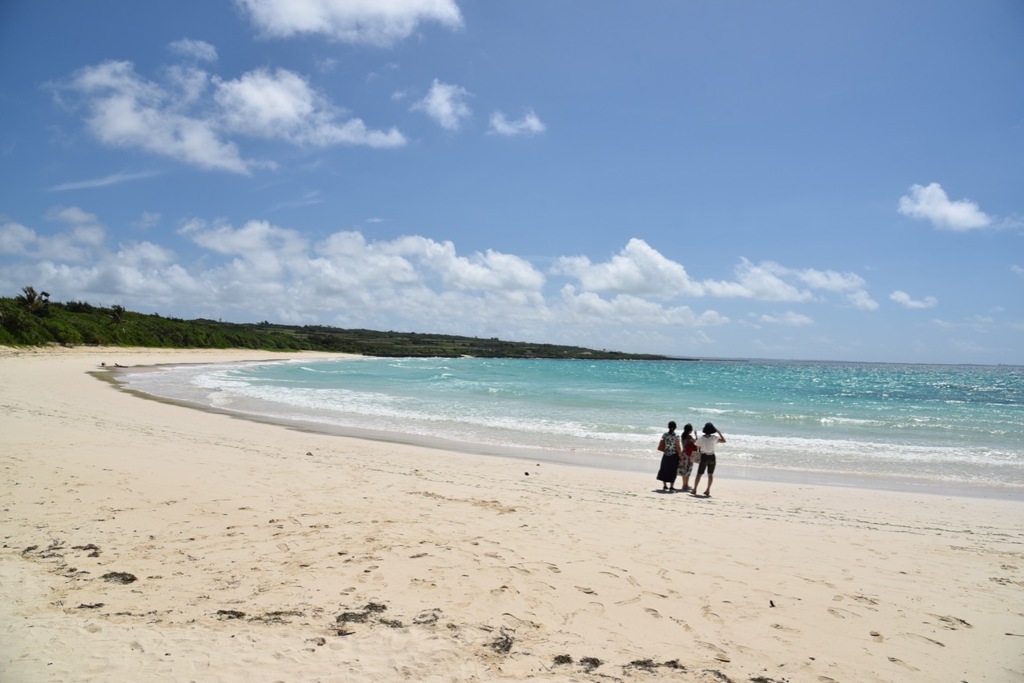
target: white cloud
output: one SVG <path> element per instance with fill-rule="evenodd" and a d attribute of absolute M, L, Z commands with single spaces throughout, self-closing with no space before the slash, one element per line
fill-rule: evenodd
<path fill-rule="evenodd" d="M 99 225 L 98 217 L 77 207 L 54 207 L 48 211 L 46 215 L 48 219 L 63 222 L 74 225 Z"/>
<path fill-rule="evenodd" d="M 166 71 L 167 81 L 164 86 L 138 76 L 130 62 L 109 62 L 77 71 L 68 87 L 80 94 L 89 113 L 85 121 L 93 135 L 104 144 L 141 149 L 204 169 L 248 174 L 257 167 L 274 167 L 274 163 L 243 159 L 233 136 L 242 135 L 321 147 L 343 144 L 385 148 L 406 145 L 406 138 L 395 128 L 386 131 L 370 129 L 361 119 L 347 116 L 299 75 L 284 69 L 251 71 L 234 80 L 224 80 L 195 68 L 172 67 Z M 134 178 L 130 176 L 113 176 L 96 182 L 108 184 Z M 64 184 L 55 189 L 78 189 L 82 184 Z"/>
<path fill-rule="evenodd" d="M 762 323 L 779 325 L 797 327 L 813 325 L 813 319 L 809 316 L 790 311 L 780 314 L 766 314 L 762 315 L 757 319 Z"/>
<path fill-rule="evenodd" d="M 375 241 L 356 231 L 340 231 L 313 242 L 299 232 L 261 219 L 237 225 L 194 219 L 179 227 L 178 234 L 199 250 L 186 262 L 166 248 L 147 242 L 110 247 L 97 217 L 77 207 L 58 207 L 47 214 L 61 226 L 57 233 L 44 235 L 17 223 L 0 224 L 0 252 L 23 255 L 18 267 L 0 271 L 0 285 L 16 289 L 28 282 L 61 298 L 63 292 L 95 304 L 119 303 L 133 310 L 244 321 L 264 319 L 293 323 L 429 331 L 476 336 L 493 336 L 617 348 L 628 341 L 637 350 L 702 348 L 715 342 L 705 332 L 729 323 L 731 318 L 715 310 L 696 311 L 682 300 L 708 293 L 703 283 L 692 281 L 683 266 L 664 257 L 641 239 L 633 239 L 606 261 L 594 263 L 584 256 L 562 257 L 546 274 L 525 258 L 491 249 L 460 255 L 454 243 L 413 235 Z M 812 282 L 823 291 L 835 290 L 845 297 L 863 294 L 858 278 L 824 271 L 790 269 L 769 261 L 756 265 L 743 260 L 733 286 L 749 297 L 805 296 L 793 283 Z M 744 319 L 743 324 L 780 328 L 813 326 L 812 317 L 793 310 Z"/>
<path fill-rule="evenodd" d="M 607 299 L 592 291 L 578 291 L 574 286 L 566 284 L 561 288 L 561 306 L 558 310 L 558 319 L 566 323 L 577 324 L 613 323 L 620 326 L 626 323 L 638 326 L 647 326 L 659 331 L 669 330 L 674 331 L 688 327 L 723 325 L 728 319 L 711 310 L 699 315 L 695 314 L 688 306 L 670 307 L 630 294 L 619 294 Z"/>
<path fill-rule="evenodd" d="M 1024 267 L 1015 264 L 1010 266 L 1011 272 L 1017 275 L 1024 276 Z"/>
<path fill-rule="evenodd" d="M 37 237 L 35 231 L 19 223 L 13 222 L 5 222 L 0 225 L 0 254 L 23 254 L 27 253 L 31 245 L 35 244 Z"/>
<path fill-rule="evenodd" d="M 879 304 L 865 291 L 862 290 L 848 293 L 846 296 L 848 303 L 858 310 L 870 311 L 879 309 Z"/>
<path fill-rule="evenodd" d="M 99 178 L 68 182 L 59 184 L 50 188 L 51 191 L 64 191 L 71 190 L 90 189 L 109 186 L 141 179 L 149 178 L 158 175 L 156 172 L 146 172 L 132 173 L 120 172 Z"/>
<path fill-rule="evenodd" d="M 225 127 L 233 131 L 264 138 L 282 138 L 296 143 L 323 146 L 338 144 L 363 145 L 374 147 L 394 147 L 406 144 L 404 136 L 394 128 L 387 132 L 369 130 L 360 119 L 338 120 L 338 115 L 324 97 L 316 92 L 304 78 L 290 71 L 281 68 L 273 72 L 261 69 L 246 73 L 241 78 L 230 81 L 217 81 L 216 101 L 220 106 Z"/>
<path fill-rule="evenodd" d="M 192 66 L 173 65 L 165 70 L 168 86 L 167 90 L 173 93 L 174 101 L 174 108 L 180 111 L 185 111 L 188 107 L 201 106 L 210 88 L 210 76 L 205 70 Z"/>
<path fill-rule="evenodd" d="M 539 291 L 544 282 L 544 276 L 525 260 L 515 256 L 489 250 L 482 254 L 475 254 L 470 257 L 457 256 L 454 244 L 448 241 L 440 242 L 417 236 L 400 238 L 385 247 L 388 251 L 415 258 L 438 275 L 445 286 L 460 290 L 475 290 L 496 292 L 523 291 L 530 292 Z"/>
<path fill-rule="evenodd" d="M 507 136 L 516 136 L 523 135 L 538 134 L 545 131 L 546 127 L 544 123 L 537 117 L 535 113 L 531 110 L 518 120 L 512 121 L 508 120 L 502 112 L 498 111 L 492 114 L 490 121 L 491 131 L 500 135 Z"/>
<path fill-rule="evenodd" d="M 159 225 L 162 216 L 157 212 L 149 212 L 147 211 L 142 213 L 138 219 L 132 223 L 134 226 L 142 230 L 149 230 Z"/>
<path fill-rule="evenodd" d="M 237 229 L 225 224 L 219 224 L 209 228 L 203 224 L 194 222 L 178 231 L 199 245 L 223 255 L 235 257 L 226 269 L 233 273 L 236 281 L 243 280 L 250 284 L 265 283 L 271 279 L 280 279 L 285 276 L 293 276 L 305 266 L 307 261 L 305 254 L 308 243 L 298 232 L 275 226 L 266 221 L 254 220 Z"/>
<path fill-rule="evenodd" d="M 683 266 L 666 258 L 641 239 L 632 238 L 620 253 L 614 256 L 608 262 L 593 264 L 587 256 L 560 257 L 552 269 L 553 273 L 576 278 L 585 292 L 615 292 L 632 295 L 650 295 L 666 299 L 681 295 L 700 296 L 704 293 L 701 285 L 691 280 Z"/>
<path fill-rule="evenodd" d="M 468 91 L 460 86 L 443 83 L 434 78 L 431 88 L 426 96 L 412 105 L 410 110 L 423 112 L 444 128 L 450 130 L 455 130 L 459 129 L 463 120 L 469 118 L 473 112 L 464 101 L 469 95 Z"/>
<path fill-rule="evenodd" d="M 901 290 L 895 290 L 890 295 L 890 299 L 895 302 L 909 309 L 923 309 L 932 308 L 936 306 L 938 302 L 936 298 L 932 296 L 928 296 L 921 300 L 915 300 L 908 294 Z"/>
<path fill-rule="evenodd" d="M 211 44 L 204 41 L 184 38 L 170 43 L 168 47 L 174 52 L 187 57 L 200 61 L 212 62 L 217 60 L 217 52 L 215 47 Z"/>
<path fill-rule="evenodd" d="M 254 163 L 242 159 L 235 144 L 221 139 L 212 120 L 190 117 L 176 109 L 174 95 L 136 75 L 131 62 L 104 62 L 106 63 L 82 69 L 75 74 L 70 86 L 85 97 L 89 113 L 86 123 L 97 139 L 108 145 L 141 149 L 206 169 L 219 170 L 248 174 Z"/>
<path fill-rule="evenodd" d="M 342 42 L 367 44 L 385 47 L 411 36 L 424 22 L 435 22 L 451 29 L 460 29 L 464 22 L 455 0 L 235 0 L 239 7 L 248 14 L 258 29 L 271 36 L 283 38 L 303 34 L 319 34 Z"/>
<path fill-rule="evenodd" d="M 807 269 L 794 271 L 798 279 L 811 288 L 837 292 L 853 290 L 858 290 L 864 287 L 865 283 L 864 279 L 858 275 L 850 273 L 839 273 L 831 270 L 821 271 L 814 269 Z"/>
<path fill-rule="evenodd" d="M 764 262 L 756 265 L 744 258 L 735 268 L 736 281 L 705 281 L 703 285 L 707 292 L 713 296 L 746 298 L 767 301 L 780 301 L 801 302 L 813 299 L 812 293 L 786 281 L 786 277 L 800 279 L 799 272 L 782 266 L 774 262 Z"/>
<path fill-rule="evenodd" d="M 928 220 L 937 228 L 961 232 L 990 226 L 993 222 L 992 218 L 980 210 L 977 204 L 967 199 L 951 201 L 939 183 L 932 183 L 926 186 L 912 185 L 908 194 L 900 198 L 898 208 L 900 214 Z"/>

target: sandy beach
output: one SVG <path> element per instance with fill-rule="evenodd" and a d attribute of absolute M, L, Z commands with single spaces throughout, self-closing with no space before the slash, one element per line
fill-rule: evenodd
<path fill-rule="evenodd" d="M 655 465 L 649 474 L 556 465 L 304 432 L 137 397 L 94 375 L 108 367 L 292 357 L 268 352 L 90 348 L 86 349 L 0 349 L 0 533 L 0 681 L 654 681 L 1024 681 L 1024 503 L 974 497 L 730 480 L 727 451 L 720 460 L 714 498 L 656 494 Z"/>

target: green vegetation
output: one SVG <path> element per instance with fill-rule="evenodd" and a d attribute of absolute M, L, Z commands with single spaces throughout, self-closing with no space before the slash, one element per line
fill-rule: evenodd
<path fill-rule="evenodd" d="M 665 356 L 624 353 L 575 347 L 434 334 L 388 332 L 320 326 L 293 326 L 268 323 L 240 324 L 201 319 L 185 320 L 127 311 L 119 304 L 106 308 L 75 301 L 63 303 L 50 301 L 49 294 L 26 286 L 16 298 L 0 298 L 0 345 L 15 346 L 58 344 L 67 346 L 98 345 L 177 348 L 242 348 L 278 351 L 311 350 L 391 357 L 455 357 L 466 355 L 479 357 L 621 359 L 668 360 Z"/>

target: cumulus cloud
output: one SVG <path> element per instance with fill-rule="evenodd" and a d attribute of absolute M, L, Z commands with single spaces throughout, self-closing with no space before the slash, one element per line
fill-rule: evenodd
<path fill-rule="evenodd" d="M 734 269 L 734 280 L 693 280 L 682 265 L 665 257 L 642 240 L 633 238 L 620 253 L 603 263 L 593 263 L 588 257 L 560 257 L 550 271 L 554 274 L 575 278 L 580 291 L 604 294 L 623 294 L 668 299 L 679 297 L 709 297 L 746 299 L 761 301 L 802 303 L 820 299 L 816 292 L 841 294 L 846 303 L 860 310 L 874 310 L 879 306 L 865 290 L 866 284 L 860 275 L 827 270 L 790 268 L 769 260 L 756 264 L 744 258 Z"/>
<path fill-rule="evenodd" d="M 224 126 L 231 131 L 264 138 L 282 138 L 295 143 L 328 146 L 336 144 L 363 145 L 374 147 L 397 147 L 406 144 L 406 138 L 394 128 L 387 132 L 369 130 L 361 119 L 340 120 L 340 113 L 301 76 L 285 69 L 271 71 L 260 69 L 245 74 L 238 79 L 227 81 L 217 81 L 215 100 L 220 106 Z"/>
<path fill-rule="evenodd" d="M 850 305 L 859 310 L 868 311 L 872 311 L 879 308 L 879 304 L 865 291 L 861 290 L 847 294 L 846 299 Z"/>
<path fill-rule="evenodd" d="M 19 223 L 9 221 L 0 224 L 0 254 L 23 254 L 27 253 L 31 245 L 35 244 L 37 237 L 35 231 Z"/>
<path fill-rule="evenodd" d="M 928 296 L 920 300 L 915 300 L 908 294 L 901 290 L 895 290 L 890 295 L 890 299 L 895 302 L 908 309 L 926 309 L 935 307 L 938 302 L 936 298 L 932 296 Z"/>
<path fill-rule="evenodd" d="M 538 134 L 547 130 L 545 125 L 532 110 L 527 112 L 524 116 L 517 120 L 512 121 L 508 120 L 502 112 L 498 111 L 492 114 L 490 121 L 490 130 L 494 133 L 505 136 L 514 136 Z"/>
<path fill-rule="evenodd" d="M 529 263 L 519 257 L 490 250 L 467 257 L 457 256 L 454 244 L 448 241 L 438 242 L 424 237 L 415 236 L 401 238 L 385 246 L 389 252 L 413 258 L 437 274 L 445 286 L 458 290 L 471 290 L 501 292 L 517 291 L 538 292 L 544 282 L 544 276 Z"/>
<path fill-rule="evenodd" d="M 734 269 L 735 279 L 731 281 L 708 280 L 701 283 L 709 295 L 727 298 L 743 298 L 762 301 L 806 302 L 822 298 L 816 292 L 841 294 L 847 303 L 861 310 L 874 310 L 878 306 L 865 289 L 866 283 L 862 277 L 853 273 L 844 273 L 828 270 L 788 268 L 771 260 L 755 264 L 744 258 Z"/>
<path fill-rule="evenodd" d="M 854 275 L 824 270 L 788 268 L 773 262 L 740 262 L 734 281 L 706 283 L 693 280 L 682 265 L 665 257 L 640 238 L 632 239 L 609 259 L 595 262 L 584 256 L 561 257 L 545 272 L 520 256 L 490 249 L 460 254 L 454 243 L 416 235 L 376 240 L 355 231 L 341 231 L 315 239 L 267 220 L 252 220 L 239 224 L 193 219 L 179 226 L 176 234 L 192 245 L 187 262 L 169 249 L 147 241 L 111 246 L 98 217 L 78 207 L 55 207 L 46 216 L 58 230 L 45 233 L 12 221 L 0 224 L 0 253 L 19 257 L 16 267 L 0 269 L 0 285 L 15 290 L 26 282 L 100 305 L 117 303 L 136 310 L 240 320 L 268 319 L 291 323 L 440 331 L 445 333 L 530 338 L 558 343 L 587 343 L 600 347 L 621 344 L 627 337 L 638 348 L 675 348 L 712 343 L 706 332 L 730 322 L 730 317 L 712 309 L 696 310 L 686 298 L 718 296 L 719 289 L 755 300 L 806 300 L 816 292 L 835 293 L 842 297 L 864 296 L 863 281 Z M 750 323 L 779 327 L 805 327 L 815 324 L 811 317 L 795 310 L 749 315 Z M 143 215 L 146 224 L 162 219 Z"/>
<path fill-rule="evenodd" d="M 468 91 L 460 86 L 442 83 L 435 78 L 426 96 L 412 105 L 410 110 L 422 112 L 446 129 L 451 130 L 456 130 L 460 128 L 463 120 L 468 119 L 473 113 L 464 100 L 469 96 Z"/>
<path fill-rule="evenodd" d="M 693 327 L 706 327 L 724 324 L 729 320 L 712 310 L 697 315 L 689 306 L 666 307 L 654 301 L 630 294 L 618 294 L 606 299 L 591 291 L 580 291 L 572 285 L 566 284 L 560 290 L 562 306 L 559 310 L 559 319 L 569 324 L 593 324 L 599 321 L 615 321 L 617 325 L 628 324 L 660 330 Z"/>
<path fill-rule="evenodd" d="M 840 292 L 863 289 L 865 282 L 861 276 L 850 273 L 839 273 L 831 270 L 823 271 L 812 269 L 792 271 L 797 278 L 810 288 L 836 292 Z M 776 264 L 772 264 L 777 272 L 785 272 L 786 269 L 782 269 Z"/>
<path fill-rule="evenodd" d="M 217 60 L 217 52 L 215 46 L 202 40 L 186 39 L 175 41 L 169 44 L 169 49 L 178 54 L 199 61 L 213 62 Z"/>
<path fill-rule="evenodd" d="M 129 61 L 112 61 L 79 70 L 72 79 L 70 87 L 85 97 L 85 105 L 89 112 L 86 123 L 91 133 L 101 142 L 108 145 L 141 149 L 202 168 L 248 174 L 254 163 L 242 159 L 237 146 L 233 142 L 222 140 L 214 120 L 190 116 L 178 109 L 174 95 L 158 85 L 140 78 Z"/>
<path fill-rule="evenodd" d="M 47 218 L 55 221 L 59 221 L 78 226 L 89 225 L 98 225 L 99 221 L 96 215 L 85 211 L 78 207 L 54 207 L 47 212 Z"/>
<path fill-rule="evenodd" d="M 198 245 L 220 254 L 233 257 L 225 270 L 231 273 L 236 282 L 241 278 L 251 284 L 264 284 L 270 280 L 279 280 L 286 276 L 292 276 L 306 265 L 307 241 L 299 232 L 275 226 L 267 221 L 252 220 L 237 229 L 227 224 L 218 224 L 208 227 L 203 223 L 194 221 L 183 227 L 179 232 L 193 240 Z"/>
<path fill-rule="evenodd" d="M 269 36 L 283 38 L 305 34 L 321 35 L 343 42 L 387 47 L 412 35 L 424 23 L 433 22 L 454 30 L 463 27 L 461 12 L 454 0 L 376 0 L 369 2 L 346 0 L 236 0 L 237 5 L 249 16 L 258 29 Z"/>
<path fill-rule="evenodd" d="M 787 278 L 800 280 L 799 272 L 782 266 L 774 262 L 765 262 L 755 264 L 744 258 L 734 269 L 736 279 L 732 281 L 705 281 L 703 285 L 708 293 L 714 296 L 747 298 L 765 301 L 780 301 L 801 302 L 813 299 L 813 293 L 786 280 Z"/>
<path fill-rule="evenodd" d="M 926 186 L 912 185 L 908 194 L 900 198 L 898 207 L 899 213 L 915 218 L 928 220 L 937 228 L 960 232 L 987 227 L 993 223 L 992 218 L 980 210 L 978 204 L 966 199 L 951 201 L 939 183 L 932 183 Z"/>
<path fill-rule="evenodd" d="M 667 299 L 678 295 L 699 296 L 703 294 L 703 287 L 691 279 L 683 266 L 666 258 L 641 239 L 632 238 L 623 250 L 604 263 L 593 263 L 586 256 L 560 257 L 555 264 L 551 272 L 576 278 L 583 290 L 594 292 L 615 292 L 632 295 L 649 295 Z"/>
<path fill-rule="evenodd" d="M 222 79 L 197 68 L 173 67 L 166 71 L 166 82 L 161 84 L 141 78 L 130 62 L 112 61 L 79 70 L 66 87 L 82 97 L 88 130 L 103 144 L 140 149 L 204 169 L 250 174 L 254 168 L 275 166 L 272 162 L 243 159 L 235 138 L 239 136 L 283 140 L 291 143 L 324 147 L 342 144 L 386 148 L 406 145 L 406 138 L 395 128 L 386 131 L 369 129 L 361 119 L 347 116 L 301 76 L 285 69 L 258 69 L 231 80 Z M 74 188 L 74 184 L 59 186 L 60 190 Z M 126 178 L 114 178 L 110 182 L 120 182 Z"/>

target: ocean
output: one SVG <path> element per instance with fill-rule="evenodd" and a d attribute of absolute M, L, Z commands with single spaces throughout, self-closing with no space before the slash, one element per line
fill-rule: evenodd
<path fill-rule="evenodd" d="M 608 361 L 451 358 L 343 358 L 338 359 L 168 366 L 149 372 L 128 372 L 119 378 L 132 390 L 201 407 L 312 430 L 541 460 L 651 472 L 652 482 L 661 455 L 654 449 L 669 420 L 699 428 L 711 420 L 728 440 L 719 448 L 717 479 L 731 477 L 938 491 L 965 487 L 983 489 L 1014 498 L 1024 497 L 1024 367 L 914 365 L 777 361 Z"/>

